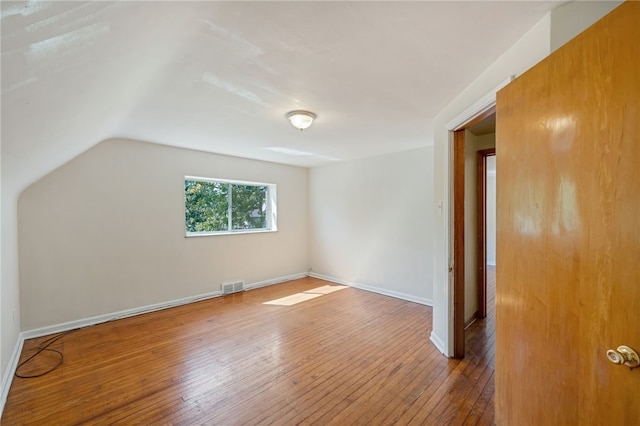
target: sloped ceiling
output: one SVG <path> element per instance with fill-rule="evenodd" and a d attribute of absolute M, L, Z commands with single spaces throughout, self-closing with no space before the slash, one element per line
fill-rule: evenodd
<path fill-rule="evenodd" d="M 511 2 L 167 2 L 2 2 L 2 181 L 20 189 L 104 139 L 121 137 L 302 166 L 314 166 L 336 161 L 350 160 L 430 145 L 432 138 L 431 119 L 457 94 L 560 1 Z M 285 122 L 284 113 L 301 107 L 319 114 L 316 122 L 309 130 L 298 131 Z"/>

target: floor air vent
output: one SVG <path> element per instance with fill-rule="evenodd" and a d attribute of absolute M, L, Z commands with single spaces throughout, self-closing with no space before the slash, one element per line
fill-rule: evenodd
<path fill-rule="evenodd" d="M 223 295 L 235 293 L 239 292 L 244 291 L 244 283 L 243 281 L 239 281 L 237 282 L 227 283 L 223 283 L 222 286 L 222 293 Z"/>

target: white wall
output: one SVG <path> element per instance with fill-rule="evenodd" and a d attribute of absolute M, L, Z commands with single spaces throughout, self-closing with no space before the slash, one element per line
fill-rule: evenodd
<path fill-rule="evenodd" d="M 478 311 L 478 288 L 477 284 L 478 274 L 477 250 L 478 238 L 478 228 L 477 224 L 478 220 L 477 173 L 477 151 L 495 147 L 495 133 L 485 135 L 477 136 L 465 129 L 465 207 L 465 227 L 464 231 L 465 245 L 465 322 L 470 321 Z"/>
<path fill-rule="evenodd" d="M 486 260 L 488 265 L 496 265 L 496 180 L 496 156 L 491 156 L 487 158 L 486 195 Z"/>
<path fill-rule="evenodd" d="M 551 51 L 554 51 L 583 31 L 619 5 L 624 2 L 608 0 L 610 1 L 576 1 L 568 2 L 554 9 L 551 13 Z"/>
<path fill-rule="evenodd" d="M 432 202 L 432 147 L 356 161 L 310 169 L 310 242 L 311 264 L 314 273 L 364 288 L 431 305 L 432 293 L 432 212 L 430 206 Z"/>
<path fill-rule="evenodd" d="M 22 329 L 32 329 L 220 290 L 221 282 L 244 280 L 247 284 L 306 272 L 309 266 L 308 237 L 308 169 L 126 140 L 109 140 L 99 144 L 27 188 L 20 196 L 18 203 Z M 185 238 L 184 219 L 184 175 L 277 183 L 278 209 L 278 232 Z"/>
<path fill-rule="evenodd" d="M 433 239 L 434 243 L 433 296 L 433 327 L 431 339 L 441 351 L 447 355 L 452 354 L 452 300 L 451 296 L 453 283 L 448 271 L 449 261 L 451 257 L 452 215 L 454 211 L 450 207 L 450 190 L 452 186 L 450 162 L 452 155 L 448 124 L 466 111 L 476 102 L 510 76 L 519 75 L 548 55 L 550 51 L 550 16 L 547 15 L 518 41 L 461 93 L 441 112 L 434 119 L 434 199 L 433 208 L 435 220 Z"/>
<path fill-rule="evenodd" d="M 1 346 L 0 357 L 2 372 L 1 376 L 3 381 L 10 380 L 9 372 L 7 368 L 18 339 L 20 328 L 19 283 L 18 270 L 17 210 L 16 203 L 17 196 L 8 183 L 7 176 L 2 176 L 2 216 L 1 221 L 2 231 L 1 256 L 2 262 L 0 296 L 0 320 Z"/>

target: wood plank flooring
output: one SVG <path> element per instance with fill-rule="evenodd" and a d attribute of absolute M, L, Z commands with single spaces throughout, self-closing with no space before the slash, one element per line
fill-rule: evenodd
<path fill-rule="evenodd" d="M 64 353 L 63 363 L 48 375 L 31 379 L 14 378 L 2 418 L 2 425 L 170 424 L 175 425 L 346 425 L 493 424 L 494 328 L 493 301 L 489 295 L 489 316 L 467 328 L 467 358 L 453 361 L 442 356 L 429 340 L 432 308 L 348 287 L 291 306 L 269 305 L 265 302 L 331 284 L 314 278 L 303 279 L 84 328 L 65 335 L 50 347 Z M 24 374 L 37 373 L 56 362 L 55 353 L 44 352 L 20 371 Z M 26 342 L 21 359 L 29 357 L 44 337 Z"/>

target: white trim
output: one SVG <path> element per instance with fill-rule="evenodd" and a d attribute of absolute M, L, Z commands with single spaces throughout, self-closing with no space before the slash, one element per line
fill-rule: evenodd
<path fill-rule="evenodd" d="M 17 366 L 24 343 L 24 333 L 19 333 L 17 341 L 2 379 L 0 394 L 0 416 L 3 414 L 4 408 Z"/>
<path fill-rule="evenodd" d="M 305 272 L 277 278 L 258 282 L 253 283 L 245 285 L 245 290 L 250 290 L 262 287 L 281 283 L 302 278 L 309 276 L 309 274 Z"/>
<path fill-rule="evenodd" d="M 453 131 L 458 130 L 461 128 L 475 117 L 485 112 L 494 106 L 496 102 L 496 93 L 516 78 L 515 76 L 511 76 L 500 83 L 492 90 L 479 99 L 457 116 L 451 120 L 449 122 L 446 126 L 447 131 Z"/>
<path fill-rule="evenodd" d="M 453 318 L 453 272 L 449 272 L 449 267 L 453 265 L 453 242 L 454 216 L 453 201 L 454 197 L 453 190 L 453 131 L 458 130 L 475 117 L 487 111 L 495 105 L 497 92 L 516 78 L 512 76 L 503 81 L 447 123 L 444 129 L 445 133 L 444 138 L 447 144 L 445 149 L 444 174 L 446 176 L 444 192 L 446 199 L 442 211 L 447 224 L 444 228 L 445 240 L 445 251 L 448 257 L 446 264 L 442 265 L 434 265 L 435 268 L 445 268 L 446 273 L 442 276 L 447 276 L 447 281 L 444 285 L 444 298 L 446 302 L 443 310 L 447 323 L 448 332 L 444 340 L 440 337 L 433 335 L 438 341 L 432 340 L 436 345 L 441 345 L 440 348 L 445 356 L 453 356 L 453 343 L 454 339 Z"/>
<path fill-rule="evenodd" d="M 494 261 L 487 261 L 487 265 L 490 266 L 496 266 L 496 262 Z"/>
<path fill-rule="evenodd" d="M 277 229 L 260 228 L 258 229 L 243 229 L 228 231 L 202 232 L 186 232 L 185 238 L 215 236 L 222 235 L 252 234 L 277 232 Z"/>
<path fill-rule="evenodd" d="M 436 347 L 441 353 L 445 354 L 445 346 L 444 344 L 438 335 L 433 331 L 432 331 L 430 335 L 430 340 Z"/>
<path fill-rule="evenodd" d="M 308 276 L 343 285 L 349 286 L 363 290 L 387 296 L 420 304 L 428 306 L 433 306 L 432 300 L 426 298 L 418 297 L 406 294 L 368 285 L 346 281 L 333 277 L 312 272 Z"/>
<path fill-rule="evenodd" d="M 313 272 L 310 272 L 309 275 L 311 277 L 343 285 L 351 286 L 351 283 L 337 278 Z"/>
<path fill-rule="evenodd" d="M 183 305 L 199 301 L 218 297 L 222 295 L 221 290 L 202 294 L 139 307 L 85 318 L 38 328 L 29 330 L 23 332 L 25 339 L 29 339 L 67 331 L 134 316 Z"/>
<path fill-rule="evenodd" d="M 38 337 L 89 326 L 142 314 L 170 308 L 221 296 L 222 291 L 216 291 L 144 306 L 110 313 L 43 327 L 23 332 L 26 339 Z M 275 284 L 306 277 L 308 273 L 299 273 L 245 285 L 245 290 L 249 290 Z"/>
<path fill-rule="evenodd" d="M 217 183 L 217 182 L 224 183 L 241 185 L 250 186 L 266 186 L 268 187 L 277 185 L 274 183 L 270 183 L 250 181 L 237 180 L 217 178 L 203 177 L 185 175 L 184 180 L 190 180 L 206 182 Z"/>
<path fill-rule="evenodd" d="M 453 215 L 454 211 L 453 206 L 453 167 L 451 167 L 453 156 L 453 140 L 452 130 L 445 129 L 445 138 L 447 145 L 445 151 L 444 171 L 446 178 L 444 181 L 445 186 L 444 193 L 446 200 L 442 209 L 446 224 L 444 228 L 444 233 L 445 253 L 447 253 L 447 258 L 444 265 L 434 265 L 434 268 L 443 267 L 445 272 L 442 276 L 446 276 L 446 282 L 442 284 L 444 288 L 444 297 L 445 303 L 443 307 L 444 315 L 446 319 L 447 329 L 447 333 L 442 340 L 441 336 L 434 335 L 437 339 L 437 346 L 445 356 L 453 356 L 453 336 L 450 331 L 454 328 L 452 319 L 453 313 L 453 255 L 452 251 L 454 245 L 452 241 L 453 237 L 453 226 L 454 220 Z"/>

